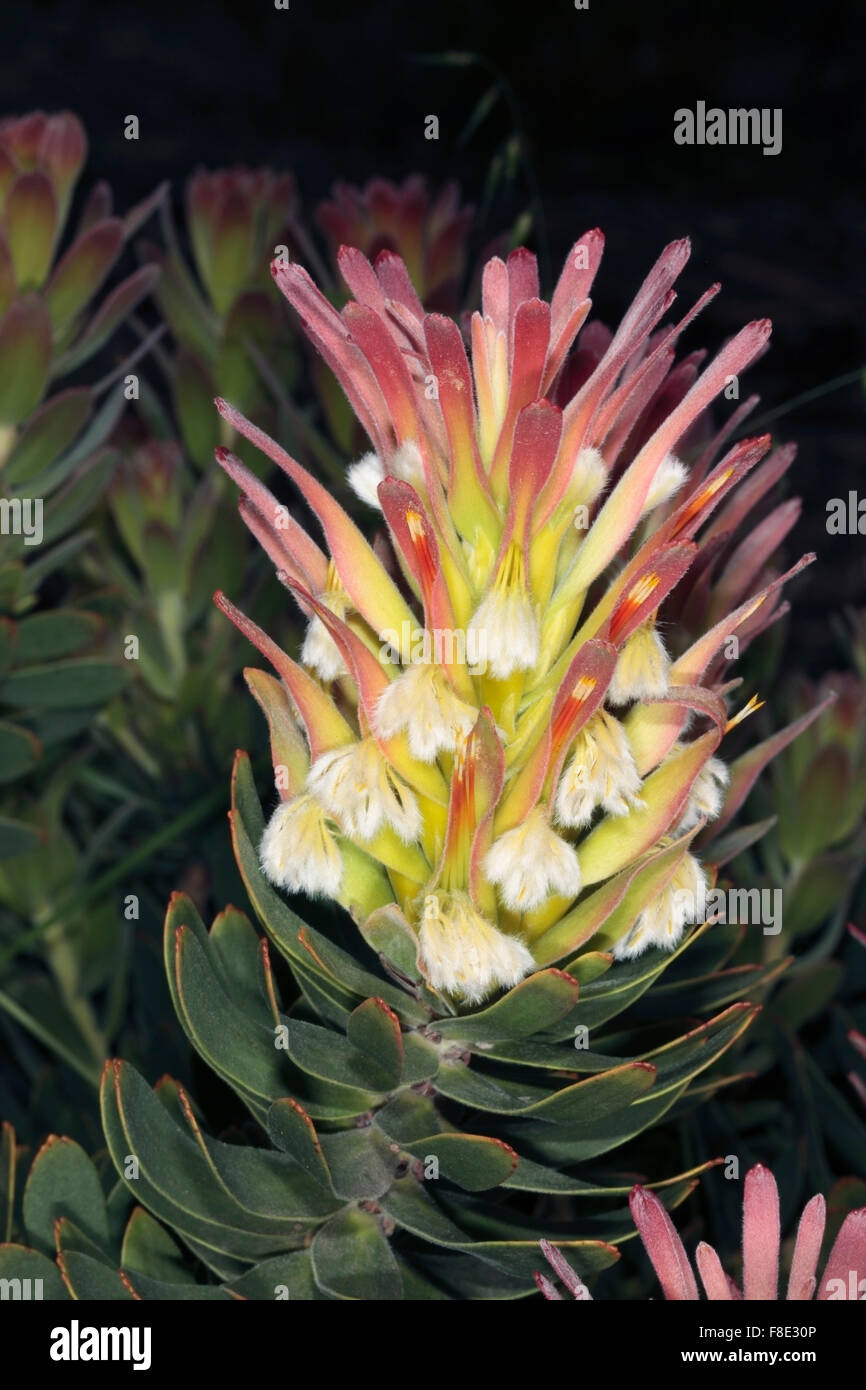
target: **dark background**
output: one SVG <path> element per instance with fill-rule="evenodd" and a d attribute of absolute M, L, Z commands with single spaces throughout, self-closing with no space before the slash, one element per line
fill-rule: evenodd
<path fill-rule="evenodd" d="M 456 176 L 469 200 L 478 201 L 492 155 L 518 122 L 530 150 L 553 266 L 586 227 L 601 225 L 609 241 L 594 295 L 597 313 L 611 321 L 620 315 L 664 242 L 691 233 L 695 254 L 680 284 L 683 303 L 718 278 L 725 288 L 684 340 L 688 348 L 718 343 L 748 320 L 769 315 L 775 321 L 774 348 L 749 375 L 746 386 L 761 393 L 758 418 L 777 410 L 776 437 L 800 442 L 790 488 L 804 496 L 804 513 L 788 550 L 817 549 L 822 560 L 790 590 L 799 614 L 789 633 L 789 657 L 818 671 L 843 657 L 830 620 L 848 604 L 866 604 L 866 539 L 826 535 L 826 500 L 866 486 L 862 479 L 864 400 L 862 379 L 797 403 L 797 399 L 864 365 L 864 44 L 857 38 L 863 22 L 855 4 L 795 6 L 770 0 L 593 1 L 581 12 L 568 0 L 531 4 L 468 0 L 425 0 L 403 5 L 291 1 L 289 11 L 276 11 L 272 0 L 214 0 L 190 4 L 151 0 L 57 0 L 4 13 L 0 71 L 5 111 L 72 107 L 83 117 L 91 139 L 90 175 L 109 179 L 122 209 L 168 176 L 178 201 L 184 178 L 194 165 L 265 164 L 295 171 L 307 211 L 338 176 L 361 182 L 376 172 L 398 178 L 417 169 L 435 181 Z M 765 157 L 759 147 L 679 147 L 673 142 L 673 112 L 702 99 L 709 105 L 783 108 L 783 152 Z M 456 139 L 490 78 L 480 67 L 425 67 L 411 56 L 458 49 L 482 54 L 511 81 L 517 109 L 500 104 L 466 145 Z M 502 214 L 512 218 L 528 204 L 527 184 L 519 179 Z M 138 114 L 142 136 L 136 144 L 123 139 L 123 117 Z M 439 116 L 440 140 L 424 140 L 424 117 Z"/>

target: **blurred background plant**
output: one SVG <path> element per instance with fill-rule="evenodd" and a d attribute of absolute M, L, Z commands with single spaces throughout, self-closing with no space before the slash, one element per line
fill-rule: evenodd
<path fill-rule="evenodd" d="M 83 736 L 71 762 L 68 747 L 57 794 L 44 787 L 42 809 L 53 816 L 46 838 L 4 867 L 4 897 L 12 910 L 3 970 L 11 979 L 0 1001 L 31 1038 L 14 1029 L 12 1041 L 23 1075 L 38 1076 L 45 1100 L 25 1118 L 72 1113 L 63 1128 L 93 1137 L 92 1098 L 67 1076 L 70 1069 L 93 1086 L 110 1049 L 184 1071 L 183 1055 L 167 1023 L 170 1007 L 158 958 L 158 929 L 166 894 L 180 881 L 198 902 L 239 895 L 240 885 L 223 845 L 225 776 L 238 740 L 255 752 L 264 746 L 251 720 L 225 700 L 241 668 L 242 642 L 221 623 L 210 598 L 227 567 L 255 610 L 279 625 L 280 587 L 270 584 L 270 607 L 262 591 L 263 566 L 253 564 L 223 479 L 206 468 L 219 437 L 212 401 L 216 390 L 232 390 L 261 410 L 271 401 L 250 355 L 257 345 L 275 373 L 293 377 L 292 334 L 272 288 L 268 265 L 294 205 L 293 180 L 261 171 L 196 173 L 187 185 L 185 233 L 199 278 L 186 269 L 165 189 L 158 200 L 164 245 L 141 244 L 146 263 L 132 279 L 155 290 L 156 314 L 127 321 L 139 348 L 110 378 L 123 377 L 101 422 L 108 442 L 101 479 L 72 520 L 87 518 L 89 544 L 70 557 L 64 582 L 86 600 L 88 621 L 113 644 L 103 702 L 92 707 L 101 670 L 81 670 L 82 689 L 91 696 L 70 730 Z M 48 705 L 75 705 L 66 671 L 43 670 Z M 67 642 L 73 634 L 75 615 L 56 615 Z M 33 1037 L 64 1063 L 60 1070 L 48 1066 Z M 19 1097 L 4 1112 L 23 1122 Z"/>
<path fill-rule="evenodd" d="M 342 485 L 348 458 L 332 445 L 346 403 L 316 392 L 284 300 L 274 289 L 269 262 L 301 252 L 323 267 L 314 239 L 301 222 L 293 177 L 264 170 L 197 171 L 186 184 L 180 229 L 164 186 L 123 220 L 111 216 L 111 194 L 99 183 L 83 206 L 70 248 L 57 251 L 75 184 L 86 157 L 86 137 L 76 117 L 37 115 L 0 126 L 7 189 L 0 258 L 7 295 L 0 333 L 3 487 L 10 504 L 35 495 L 45 500 L 43 548 L 35 559 L 23 534 L 3 534 L 0 553 L 3 814 L 0 820 L 0 1023 L 16 1067 L 0 1080 L 0 1108 L 26 1139 L 57 1128 L 92 1144 L 98 1135 L 90 1092 L 109 1051 L 184 1076 L 188 1062 L 174 1032 L 159 954 L 159 930 L 167 894 L 180 885 L 203 911 L 244 892 L 225 844 L 225 781 L 236 746 L 263 758 L 267 742 L 246 698 L 228 700 L 248 656 L 243 641 L 212 607 L 217 583 L 243 595 L 244 606 L 291 645 L 294 618 L 258 546 L 246 545 L 234 495 L 211 461 L 216 444 L 229 442 L 258 469 L 262 457 L 221 425 L 212 397 L 228 394 Z M 338 236 L 337 205 L 363 216 L 370 242 L 409 251 L 424 270 L 426 287 L 453 302 L 464 289 L 470 215 L 451 186 L 432 199 L 420 178 L 399 187 L 375 180 L 363 192 L 340 184 L 320 221 Z M 122 249 L 153 214 L 160 240 L 138 240 L 143 266 L 99 297 Z M 122 326 L 127 340 L 124 354 L 111 339 Z M 75 384 L 52 393 L 51 386 L 70 374 Z M 326 276 L 338 299 L 336 263 Z"/>
<path fill-rule="evenodd" d="M 128 673 L 113 629 L 105 623 L 90 588 L 79 581 L 78 564 L 93 540 L 92 515 L 118 463 L 109 438 L 124 406 L 124 380 L 148 346 L 128 342 L 116 358 L 117 333 L 157 281 L 155 267 L 114 275 L 125 245 L 160 203 L 161 189 L 122 217 L 114 214 L 110 189 L 97 182 L 71 220 L 71 205 L 87 151 L 85 132 L 75 115 L 34 113 L 0 122 L 0 461 L 3 531 L 0 541 L 0 765 L 4 793 L 0 837 L 0 1025 L 26 1079 L 43 1055 L 31 1040 L 46 1044 L 82 1075 L 95 1076 L 106 1037 L 88 996 L 105 987 L 117 964 L 118 937 L 107 904 L 86 915 L 55 915 L 58 900 L 91 871 L 112 828 L 95 819 L 84 789 L 89 774 L 92 721 L 123 686 Z M 15 955 L 25 947 L 34 969 L 22 969 Z"/>

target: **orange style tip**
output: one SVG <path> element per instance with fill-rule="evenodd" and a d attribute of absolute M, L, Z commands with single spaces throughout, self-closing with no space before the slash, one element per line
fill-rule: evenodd
<path fill-rule="evenodd" d="M 751 715 L 764 706 L 766 702 L 759 700 L 757 696 L 753 696 L 738 714 L 729 719 L 725 726 L 725 732 L 728 732 Z"/>

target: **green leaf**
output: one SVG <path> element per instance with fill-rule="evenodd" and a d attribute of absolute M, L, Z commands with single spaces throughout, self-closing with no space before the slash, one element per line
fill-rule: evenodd
<path fill-rule="evenodd" d="M 182 349 L 174 360 L 173 395 L 175 410 L 186 449 L 192 459 L 201 469 L 210 465 L 214 451 L 219 443 L 219 418 L 212 405 L 216 390 L 210 371 L 196 354 Z"/>
<path fill-rule="evenodd" d="M 46 474 L 39 477 L 39 484 L 45 494 L 50 493 L 81 464 L 85 463 L 107 440 L 127 405 L 122 388 L 118 386 L 106 393 L 105 399 L 75 442 Z"/>
<path fill-rule="evenodd" d="M 13 663 L 17 649 L 18 633 L 18 624 L 5 617 L 0 619 L 0 675 L 4 674 L 9 670 Z"/>
<path fill-rule="evenodd" d="M 503 1131 L 503 1136 L 520 1151 L 525 1147 L 557 1166 L 571 1166 L 612 1150 L 657 1122 L 672 1106 L 692 1080 L 711 1065 L 738 1039 L 753 1020 L 757 1011 L 753 1005 L 737 1004 L 684 1036 L 637 1059 L 656 1068 L 657 1074 L 652 1089 L 625 1107 L 599 1114 L 588 1124 L 563 1123 L 557 1126 L 540 1126 L 533 1118 L 515 1114 Z M 544 1117 L 543 1103 L 532 1108 L 531 1116 Z"/>
<path fill-rule="evenodd" d="M 382 1072 L 368 1056 L 354 1048 L 348 1040 L 338 1033 L 315 1024 L 288 1018 L 285 1022 L 288 1055 L 303 1072 L 326 1081 L 367 1091 L 372 1097 L 386 1093 L 390 1088 Z"/>
<path fill-rule="evenodd" d="M 45 290 L 44 299 L 50 311 L 56 332 L 60 333 L 93 298 L 115 261 L 123 243 L 123 223 L 117 218 L 108 218 L 94 224 L 75 241 L 58 264 Z"/>
<path fill-rule="evenodd" d="M 452 1299 L 463 1301 L 504 1301 L 522 1299 L 537 1291 L 534 1284 L 530 1287 L 526 1281 L 506 1275 L 470 1255 L 446 1254 L 421 1252 L 416 1257 L 419 1265 L 448 1290 Z"/>
<path fill-rule="evenodd" d="M 18 666 L 55 660 L 68 655 L 90 644 L 103 629 L 102 620 L 89 612 L 67 608 L 24 618 L 18 625 L 18 645 L 16 659 Z"/>
<path fill-rule="evenodd" d="M 65 375 L 80 366 L 109 341 L 116 330 L 140 302 L 154 287 L 159 277 L 159 267 L 147 265 L 143 267 L 121 283 L 105 298 L 97 312 L 73 347 L 67 351 L 56 365 L 56 373 Z"/>
<path fill-rule="evenodd" d="M 531 1282 L 534 1272 L 539 1266 L 538 1236 L 535 1232 L 530 1239 L 511 1241 L 479 1241 L 471 1239 L 445 1215 L 411 1175 L 396 1181 L 380 1205 L 400 1226 L 428 1242 L 467 1252 L 505 1273 Z M 583 1278 L 614 1263 L 620 1257 L 615 1248 L 604 1242 L 556 1240 Z"/>
<path fill-rule="evenodd" d="M 320 1137 L 323 1153 L 329 1169 L 334 1193 L 345 1200 L 376 1199 L 388 1190 L 395 1175 L 398 1159 L 379 1129 L 369 1125 L 363 1128 Z"/>
<path fill-rule="evenodd" d="M 642 1099 L 595 1121 L 590 1132 L 584 1125 L 539 1125 L 536 1120 L 519 1117 L 509 1121 L 503 1135 L 519 1152 L 526 1148 L 556 1168 L 570 1168 L 612 1151 L 659 1122 L 685 1089 L 687 1083 L 683 1082 L 678 1089 L 657 1094 L 658 1086 Z"/>
<path fill-rule="evenodd" d="M 422 1161 L 426 1166 L 431 1158 L 435 1159 L 442 1176 L 467 1191 L 480 1191 L 499 1186 L 514 1174 L 520 1161 L 515 1151 L 501 1140 L 481 1135 L 457 1133 L 432 1134 L 403 1146 L 406 1151 Z"/>
<path fill-rule="evenodd" d="M 787 1028 L 795 1032 L 811 1019 L 823 1014 L 835 995 L 844 976 L 843 966 L 838 961 L 822 961 L 802 968 L 774 995 L 770 1007 L 773 1017 L 782 1020 Z"/>
<path fill-rule="evenodd" d="M 703 857 L 718 867 L 722 867 L 759 841 L 774 827 L 778 818 L 774 815 L 764 820 L 729 831 L 715 839 L 705 841 Z"/>
<path fill-rule="evenodd" d="M 645 1054 L 643 1059 L 656 1067 L 658 1072 L 653 1095 L 660 1094 L 691 1080 L 707 1068 L 731 1046 L 753 1022 L 759 1011 L 756 1005 L 744 1003 L 736 1003 L 676 1040 Z"/>
<path fill-rule="evenodd" d="M 580 984 L 589 984 L 609 971 L 614 962 L 612 953 L 599 951 L 586 951 L 563 967 L 567 973 L 577 979 Z"/>
<path fill-rule="evenodd" d="M 315 1181 L 311 1180 L 289 1156 L 269 1149 L 221 1142 L 204 1135 L 197 1127 L 194 1132 L 219 1184 L 234 1198 L 245 1217 L 249 1215 L 258 1224 L 269 1223 L 271 1228 L 289 1230 L 296 1223 L 315 1221 L 331 1214 L 340 1204 Z"/>
<path fill-rule="evenodd" d="M 66 1216 L 61 1216 L 55 1221 L 54 1228 L 55 1247 L 58 1255 L 74 1251 L 86 1254 L 100 1263 L 111 1266 L 115 1263 L 104 1250 L 98 1246 L 84 1234 L 77 1225 Z"/>
<path fill-rule="evenodd" d="M 476 1109 L 504 1115 L 520 1114 L 534 1103 L 550 1096 L 550 1086 L 539 1086 L 526 1081 L 513 1081 L 491 1076 L 478 1069 L 468 1067 L 461 1062 L 442 1062 L 435 1082 L 437 1092 L 451 1099 Z"/>
<path fill-rule="evenodd" d="M 56 492 L 46 501 L 42 543 L 48 545 L 60 539 L 75 527 L 90 512 L 108 484 L 116 466 L 117 456 L 113 451 L 106 449 L 91 458 Z"/>
<path fill-rule="evenodd" d="M 83 1253 L 72 1251 L 58 1255 L 57 1261 L 75 1298 L 81 1301 L 125 1301 L 133 1299 L 133 1294 L 124 1284 L 118 1272 L 107 1268 L 104 1264 Z"/>
<path fill-rule="evenodd" d="M 383 961 L 390 963 L 408 980 L 418 982 L 422 977 L 417 961 L 418 953 L 418 938 L 395 903 L 379 908 L 358 925 L 364 939 Z"/>
<path fill-rule="evenodd" d="M 407 1086 L 416 1086 L 423 1082 L 434 1079 L 437 1074 L 439 1065 L 439 1053 L 434 1044 L 417 1032 L 409 1032 L 403 1037 L 404 1051 L 403 1083 Z"/>
<path fill-rule="evenodd" d="M 357 963 L 354 957 L 309 926 L 304 925 L 299 934 L 299 944 L 307 949 L 303 964 L 308 965 L 314 963 L 320 973 L 324 972 L 327 981 L 364 998 L 379 997 L 401 1018 L 408 1023 L 416 1025 L 427 1023 L 430 1018 L 430 1011 L 423 1003 L 393 984 L 378 977 Z"/>
<path fill-rule="evenodd" d="M 331 1183 L 330 1174 L 315 1127 L 300 1103 L 290 1098 L 283 1098 L 274 1102 L 267 1114 L 267 1128 L 269 1136 L 277 1147 L 291 1156 L 306 1172 L 320 1183 L 330 1189 Z"/>
<path fill-rule="evenodd" d="M 350 1016 L 347 1025 L 347 1037 L 350 1044 L 369 1058 L 373 1065 L 375 1073 L 387 1090 L 397 1086 L 402 1078 L 404 1055 L 403 1040 L 398 1017 L 381 998 L 369 998 L 357 1007 Z"/>
<path fill-rule="evenodd" d="M 666 1018 L 679 1009 L 699 1013 L 744 999 L 758 990 L 765 991 L 767 986 L 790 967 L 792 957 L 788 957 L 765 966 L 743 965 L 702 978 L 694 978 L 661 983 L 644 996 L 639 1006 L 640 1017 Z"/>
<path fill-rule="evenodd" d="M 449 1301 L 449 1295 L 430 1280 L 417 1267 L 406 1260 L 398 1257 L 397 1261 L 403 1288 L 402 1297 L 404 1301 Z"/>
<path fill-rule="evenodd" d="M 47 383 L 52 353 L 52 330 L 50 317 L 45 307 L 36 296 L 27 296 L 14 300 L 0 323 L 0 424 L 19 425 L 41 401 Z"/>
<path fill-rule="evenodd" d="M 273 1029 L 267 1029 L 244 1013 L 232 1000 L 210 962 L 210 953 L 200 942 L 190 925 L 175 930 L 169 984 L 178 1018 L 193 1045 L 209 1066 L 240 1094 L 261 1120 L 271 1103 L 290 1089 L 284 1063 L 286 1053 L 276 1046 L 278 1039 Z"/>
<path fill-rule="evenodd" d="M 549 968 L 529 976 L 491 1006 L 470 1015 L 446 1020 L 436 1025 L 437 1031 L 445 1037 L 455 1037 L 469 1041 L 527 1037 L 539 1034 L 571 1012 L 577 1002 L 579 985 L 569 974 Z"/>
<path fill-rule="evenodd" d="M 342 1300 L 397 1301 L 402 1297 L 402 1283 L 397 1263 L 377 1217 L 371 1213 L 354 1208 L 346 1208 L 321 1228 L 314 1238 L 311 1249 L 312 1268 L 316 1282 L 322 1290 Z"/>
<path fill-rule="evenodd" d="M 203 1284 L 189 1283 L 178 1283 L 154 1279 L 147 1275 L 137 1271 L 124 1271 L 124 1278 L 126 1286 L 144 1301 L 210 1301 L 235 1302 L 234 1296 L 225 1289 Z M 205 1254 L 200 1248 L 197 1252 L 204 1263 L 208 1264 Z M 190 1241 L 190 1246 L 194 1247 L 194 1242 Z"/>
<path fill-rule="evenodd" d="M 585 1035 L 576 1035 L 553 1044 L 528 1040 L 508 1040 L 485 1046 L 480 1057 L 517 1065 L 521 1067 L 540 1068 L 575 1073 L 595 1073 L 621 1065 L 623 1058 L 593 1052 L 579 1044 L 587 1040 Z"/>
<path fill-rule="evenodd" d="M 20 562 L 14 561 L 2 564 L 0 568 L 0 613 L 8 613 L 14 611 L 17 605 L 24 575 L 24 569 Z"/>
<path fill-rule="evenodd" d="M 58 393 L 38 409 L 26 422 L 3 468 L 3 482 L 9 487 L 20 485 L 37 476 L 59 458 L 85 424 L 90 413 L 93 398 L 88 388 L 73 388 Z"/>
<path fill-rule="evenodd" d="M 246 916 L 235 908 L 227 908 L 215 918 L 208 936 L 208 956 L 220 976 L 227 991 L 243 1012 L 272 1032 L 275 1020 L 265 998 L 265 983 L 262 948 L 266 946 Z"/>
<path fill-rule="evenodd" d="M 87 545 L 92 538 L 93 532 L 86 531 L 74 535 L 49 549 L 36 560 L 20 570 L 21 580 L 20 587 L 23 595 L 34 595 L 46 578 L 62 565 L 66 564 Z"/>
<path fill-rule="evenodd" d="M 248 1299 L 259 1301 L 272 1300 L 306 1301 L 327 1300 L 327 1296 L 318 1289 L 314 1279 L 310 1252 L 306 1250 L 279 1255 L 260 1263 L 241 1277 L 230 1284 L 233 1291 Z"/>
<path fill-rule="evenodd" d="M 694 933 L 682 941 L 675 951 L 669 953 L 654 947 L 635 959 L 616 962 L 616 968 L 583 988 L 576 1008 L 557 1029 L 558 1036 L 574 1035 L 574 1027 L 579 1024 L 585 1026 L 591 1031 L 620 1013 L 643 994 L 662 973 L 666 971 L 698 934 Z"/>
<path fill-rule="evenodd" d="M 534 1115 L 541 1119 L 565 1125 L 582 1125 L 589 1131 L 601 1120 L 619 1112 L 648 1091 L 655 1084 L 657 1073 L 655 1067 L 645 1062 L 632 1062 L 577 1082 L 526 1108 L 524 1113 Z"/>
<path fill-rule="evenodd" d="M 340 987 L 332 980 L 323 980 L 321 976 L 311 971 L 304 970 L 301 966 L 293 963 L 292 970 L 293 976 L 311 1013 L 322 1022 L 344 1032 L 351 1011 L 356 1005 L 356 997 Z"/>
<path fill-rule="evenodd" d="M 180 1247 L 166 1229 L 141 1207 L 135 1207 L 124 1232 L 121 1254 L 121 1265 L 126 1269 L 173 1285 L 195 1284 L 195 1278 Z"/>
<path fill-rule="evenodd" d="M 91 1086 L 98 1082 L 99 1065 L 77 1023 L 61 999 L 54 982 L 44 976 L 27 976 L 19 974 L 7 981 L 6 989 L 0 992 L 0 1007 L 81 1075 Z"/>
<path fill-rule="evenodd" d="M 130 1157 L 138 1159 L 138 1178 L 124 1178 L 135 1198 L 186 1240 L 197 1242 L 217 1265 L 225 1263 L 225 1257 L 251 1261 L 271 1256 L 303 1242 L 307 1226 L 295 1220 L 282 1221 L 258 1217 L 243 1209 L 224 1187 L 210 1160 L 195 1141 L 184 1134 L 140 1076 L 129 1065 L 114 1061 L 106 1071 L 101 1093 L 103 1125 L 111 1156 L 119 1172 L 124 1175 Z"/>
<path fill-rule="evenodd" d="M 202 268 L 207 280 L 207 287 L 215 309 L 220 317 L 224 317 L 244 287 L 253 268 L 252 262 L 254 243 L 253 210 L 248 199 L 239 193 L 230 193 L 222 200 L 212 228 L 210 252 L 207 266 Z"/>
<path fill-rule="evenodd" d="M 38 829 L 19 821 L 5 817 L 0 817 L 0 860 L 12 858 L 31 853 L 39 848 L 44 838 Z"/>
<path fill-rule="evenodd" d="M 104 704 L 120 691 L 127 678 L 127 673 L 121 664 L 96 658 L 82 658 L 21 668 L 13 673 L 0 688 L 0 694 L 7 703 L 19 706 L 34 706 L 44 709 L 82 708 Z"/>
<path fill-rule="evenodd" d="M 6 191 L 4 202 L 4 238 L 11 254 L 16 283 L 21 291 L 37 290 L 42 286 L 50 268 L 55 241 L 58 231 L 58 209 L 55 191 L 51 179 L 39 169 L 28 169 L 18 174 Z"/>
<path fill-rule="evenodd" d="M 94 1165 L 78 1144 L 70 1139 L 51 1136 L 41 1148 L 32 1165 L 24 1188 L 22 1209 L 27 1232 L 36 1245 L 49 1252 L 54 1250 L 54 1222 L 59 1217 L 68 1216 L 98 1248 L 103 1249 L 109 1238 L 107 1214 L 101 1183 Z"/>
<path fill-rule="evenodd" d="M 205 361 L 210 361 L 216 354 L 219 323 L 181 260 L 173 255 L 167 256 L 154 247 L 154 254 L 158 259 L 157 269 L 159 278 L 156 296 L 160 312 L 178 342 L 189 347 Z"/>
<path fill-rule="evenodd" d="M 831 916 L 847 891 L 850 876 L 857 856 L 837 853 L 822 856 L 806 866 L 797 881 L 796 892 L 785 894 L 784 915 L 784 930 L 791 937 L 806 935 Z"/>
<path fill-rule="evenodd" d="M 806 863 L 844 837 L 847 829 L 832 808 L 843 807 L 850 793 L 852 774 L 851 762 L 842 748 L 830 746 L 821 748 L 803 778 L 795 796 L 781 800 L 779 807 L 779 837 L 782 848 L 789 860 L 796 863 Z"/>
<path fill-rule="evenodd" d="M 359 1117 L 366 1116 L 380 1099 L 369 1091 L 331 1082 L 311 1076 L 302 1079 L 304 1107 L 313 1120 L 321 1120 L 340 1124 L 357 1121 Z"/>
<path fill-rule="evenodd" d="M 41 747 L 38 739 L 28 730 L 0 720 L 0 782 L 12 781 L 20 777 L 32 769 L 40 755 Z"/>
<path fill-rule="evenodd" d="M 54 1301 L 64 1301 L 69 1299 L 70 1295 L 54 1262 L 38 1251 L 19 1244 L 2 1244 L 0 1248 L 0 1280 L 42 1280 L 42 1299 Z M 33 1287 L 31 1282 L 31 1297 Z"/>
<path fill-rule="evenodd" d="M 405 1149 L 408 1144 L 445 1131 L 446 1126 L 433 1102 L 432 1097 L 403 1089 L 384 1105 L 377 1110 L 374 1116 L 374 1123 L 389 1139 Z"/>

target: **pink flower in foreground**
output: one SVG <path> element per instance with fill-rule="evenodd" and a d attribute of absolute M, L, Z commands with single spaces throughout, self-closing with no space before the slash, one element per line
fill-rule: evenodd
<path fill-rule="evenodd" d="M 781 1236 L 778 1187 L 771 1171 L 760 1163 L 746 1173 L 743 1199 L 742 1291 L 724 1269 L 715 1248 L 702 1241 L 695 1252 L 695 1262 L 706 1297 L 711 1301 L 774 1301 L 778 1299 Z M 819 1283 L 817 1269 L 825 1230 L 826 1202 L 819 1193 L 808 1202 L 801 1215 L 784 1299 L 793 1301 L 822 1300 L 858 1300 L 866 1296 L 866 1207 L 849 1213 L 836 1237 Z M 681 1240 L 667 1210 L 657 1196 L 647 1189 L 637 1185 L 630 1195 L 630 1209 L 642 1241 L 668 1301 L 697 1301 L 700 1295 L 696 1278 Z M 579 1300 L 592 1297 L 559 1252 L 543 1240 L 541 1250 L 567 1289 Z M 536 1281 L 546 1299 L 561 1299 L 561 1295 L 544 1275 L 536 1274 Z"/>

